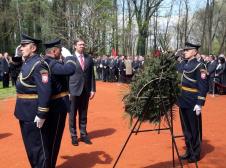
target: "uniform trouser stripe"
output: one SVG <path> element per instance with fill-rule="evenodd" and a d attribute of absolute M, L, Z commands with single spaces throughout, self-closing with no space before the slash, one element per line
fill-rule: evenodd
<path fill-rule="evenodd" d="M 20 126 L 24 144 L 30 164 L 32 168 L 45 168 L 49 167 L 49 157 L 47 147 L 48 143 L 46 135 L 47 135 L 47 128 L 45 124 L 43 126 L 41 129 L 37 128 L 35 123 L 32 121 L 27 122 L 23 121 L 20 121 Z"/>
<path fill-rule="evenodd" d="M 46 156 L 44 147 L 43 138 L 42 134 L 41 129 L 39 130 L 41 139 L 43 153 L 44 154 L 44 158 L 46 161 Z M 43 162 L 43 168 L 45 168 L 45 162 Z"/>
<path fill-rule="evenodd" d="M 55 134 L 52 148 L 51 157 L 51 166 L 53 166 L 53 159 L 54 155 L 55 145 L 58 133 L 59 127 L 59 122 L 61 117 L 59 113 L 58 117 L 57 126 Z"/>

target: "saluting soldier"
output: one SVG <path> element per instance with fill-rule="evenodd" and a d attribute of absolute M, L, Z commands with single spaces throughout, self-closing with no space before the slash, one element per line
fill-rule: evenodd
<path fill-rule="evenodd" d="M 38 45 L 42 41 L 23 34 L 22 33 L 21 42 L 21 48 L 22 55 L 25 60 L 22 66 L 16 85 L 17 96 L 15 110 L 15 115 L 19 122 L 24 143 L 27 154 L 30 164 L 32 168 L 39 168 L 43 167 L 48 168 L 50 167 L 48 148 L 47 149 L 48 141 L 48 137 L 47 126 L 48 125 L 44 124 L 46 119 L 48 115 L 50 98 L 51 94 L 51 86 L 50 75 L 48 65 L 38 53 L 37 55 Z"/>
<path fill-rule="evenodd" d="M 180 108 L 181 120 L 182 128 L 185 138 L 186 150 L 185 154 L 181 156 L 181 160 L 188 160 L 188 162 L 195 162 L 200 160 L 201 145 L 202 137 L 202 129 L 201 114 L 202 106 L 204 106 L 208 89 L 207 71 L 205 65 L 202 63 L 197 61 L 195 57 L 198 53 L 198 49 L 201 45 L 189 43 L 187 42 L 184 49 L 184 60 L 179 63 L 178 67 L 178 71 L 182 73 L 181 84 L 181 93 L 178 100 L 178 104 Z"/>
<path fill-rule="evenodd" d="M 65 126 L 66 116 L 69 111 L 70 107 L 69 99 L 68 84 L 67 77 L 75 72 L 76 68 L 76 64 L 75 62 L 71 60 L 66 58 L 64 64 L 61 60 L 60 62 L 61 54 L 61 40 L 59 39 L 55 39 L 44 44 L 46 49 L 45 52 L 46 53 L 45 60 L 49 65 L 51 76 L 51 83 L 52 89 L 49 114 L 47 121 L 48 128 L 49 134 L 48 133 L 49 146 L 50 160 L 51 168 L 55 168 L 56 162 L 60 147 L 62 137 Z"/>

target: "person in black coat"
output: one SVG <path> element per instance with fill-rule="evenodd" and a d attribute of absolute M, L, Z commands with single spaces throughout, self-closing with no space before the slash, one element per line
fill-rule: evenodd
<path fill-rule="evenodd" d="M 10 63 L 10 74 L 13 87 L 15 84 L 16 86 L 16 81 L 21 69 L 21 67 L 23 62 L 22 61 L 22 57 L 12 57 L 12 61 Z"/>
<path fill-rule="evenodd" d="M 132 63 L 133 73 L 137 73 L 139 71 L 140 65 L 140 61 L 138 60 L 138 56 L 135 56 L 133 62 Z"/>
<path fill-rule="evenodd" d="M 69 116 L 69 126 L 72 140 L 72 144 L 76 146 L 78 145 L 77 129 L 76 124 L 77 113 L 78 111 L 79 120 L 78 118 L 79 123 L 80 135 L 80 140 L 86 143 L 87 144 L 91 144 L 90 138 L 88 137 L 87 128 L 87 116 L 89 101 L 91 99 L 94 97 L 96 90 L 96 85 L 94 71 L 94 64 L 93 60 L 89 55 L 84 53 L 85 45 L 85 44 L 84 40 L 80 39 L 76 39 L 74 43 L 74 45 L 75 51 L 74 56 L 66 57 L 66 62 L 68 58 L 76 62 L 76 70 L 74 74 L 69 78 L 69 87 L 71 106 Z"/>
<path fill-rule="evenodd" d="M 3 56 L 1 52 L 0 55 L 0 81 L 2 81 L 3 75 L 3 65 L 2 60 L 3 62 Z"/>
<path fill-rule="evenodd" d="M 121 56 L 119 60 L 118 66 L 119 76 L 119 82 L 123 82 L 122 83 L 126 82 L 126 74 L 125 70 L 126 70 L 125 64 L 125 60 L 124 56 Z"/>
<path fill-rule="evenodd" d="M 224 86 L 226 86 L 226 79 L 225 75 L 226 77 L 225 69 L 226 71 L 225 63 L 225 59 L 224 57 L 220 57 L 218 58 L 218 62 L 215 72 L 215 76 L 214 80 L 216 84 L 216 92 L 220 94 L 223 94 L 224 92 Z"/>
<path fill-rule="evenodd" d="M 115 73 L 116 65 L 116 64 L 115 60 L 113 56 L 112 55 L 109 59 L 109 81 L 112 82 L 116 81 Z"/>
<path fill-rule="evenodd" d="M 2 64 L 3 78 L 3 88 L 5 88 L 9 87 L 9 83 L 10 71 L 10 63 L 9 56 L 7 52 L 5 52 L 3 57 Z"/>
<path fill-rule="evenodd" d="M 215 61 L 215 57 L 214 55 L 210 55 L 209 57 L 209 61 L 207 65 L 207 69 L 209 78 L 209 93 L 213 93 L 214 82 L 215 72 L 217 65 L 218 64 L 216 60 Z"/>
<path fill-rule="evenodd" d="M 97 76 L 97 79 L 100 80 L 102 79 L 102 71 L 101 62 L 101 58 L 99 55 L 96 59 L 95 63 Z"/>
<path fill-rule="evenodd" d="M 102 61 L 101 62 L 102 68 L 102 72 L 103 80 L 104 82 L 109 81 L 109 61 L 107 56 L 105 55 L 104 54 Z"/>

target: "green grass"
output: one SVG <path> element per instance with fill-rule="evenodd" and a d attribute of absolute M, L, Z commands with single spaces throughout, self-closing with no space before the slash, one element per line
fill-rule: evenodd
<path fill-rule="evenodd" d="M 15 96 L 16 95 L 16 91 L 15 86 L 13 86 L 10 84 L 9 88 L 3 88 L 2 82 L 0 82 L 0 101 L 2 99 L 6 99 L 6 98 Z"/>

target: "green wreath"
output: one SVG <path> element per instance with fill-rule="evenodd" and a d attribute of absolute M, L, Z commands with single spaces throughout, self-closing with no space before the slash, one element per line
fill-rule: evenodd
<path fill-rule="evenodd" d="M 164 111 L 169 112 L 172 110 L 177 100 L 177 95 L 179 91 L 178 86 L 178 76 L 176 68 L 176 61 L 174 57 L 171 53 L 162 54 L 160 57 L 152 57 L 146 58 L 145 63 L 143 69 L 138 72 L 134 77 L 130 85 L 130 92 L 123 97 L 125 112 L 130 115 L 131 122 L 134 118 L 138 118 L 143 121 L 141 122 L 148 121 L 151 123 L 157 124 L 163 119 L 165 115 Z M 173 111 L 173 117 L 174 115 L 174 109 Z"/>

